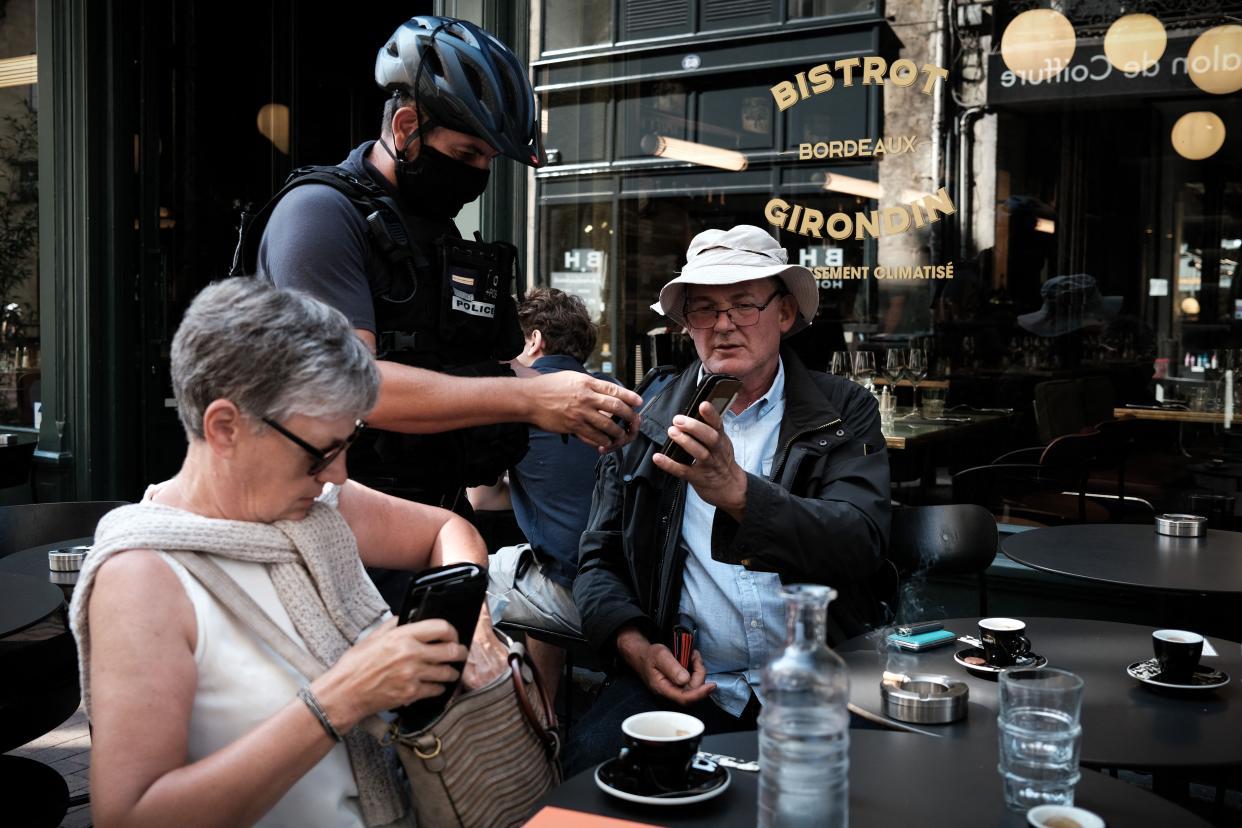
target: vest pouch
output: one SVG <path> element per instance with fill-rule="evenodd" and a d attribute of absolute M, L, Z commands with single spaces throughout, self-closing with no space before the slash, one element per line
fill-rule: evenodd
<path fill-rule="evenodd" d="M 480 348 L 493 359 L 510 359 L 519 354 L 523 345 L 512 294 L 516 248 L 511 244 L 470 241 L 445 236 L 439 239 L 442 274 L 440 311 L 438 329 L 443 354 L 479 352 Z"/>

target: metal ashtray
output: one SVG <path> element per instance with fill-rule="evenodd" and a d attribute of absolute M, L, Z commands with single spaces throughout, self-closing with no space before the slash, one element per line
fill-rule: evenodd
<path fill-rule="evenodd" d="M 1207 527 L 1207 518 L 1198 515 L 1179 513 L 1157 515 L 1155 519 L 1155 532 L 1163 535 L 1179 537 L 1201 537 L 1206 535 Z"/>
<path fill-rule="evenodd" d="M 899 674 L 886 672 L 881 683 L 881 694 L 885 712 L 889 716 L 900 721 L 917 724 L 936 724 L 953 722 L 966 717 L 969 690 L 965 682 L 941 674 Z"/>
<path fill-rule="evenodd" d="M 91 546 L 76 546 L 52 550 L 48 551 L 48 560 L 49 570 L 56 572 L 75 572 L 81 569 L 86 556 L 91 550 Z"/>

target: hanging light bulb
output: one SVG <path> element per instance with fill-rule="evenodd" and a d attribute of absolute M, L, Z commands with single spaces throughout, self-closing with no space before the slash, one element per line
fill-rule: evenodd
<path fill-rule="evenodd" d="M 257 115 L 257 129 L 266 138 L 282 153 L 287 155 L 289 151 L 289 109 L 287 105 L 276 103 L 269 103 L 261 107 Z"/>
<path fill-rule="evenodd" d="M 1174 150 L 1183 157 L 1190 160 L 1202 160 L 1215 154 L 1223 145 L 1226 135 L 1225 124 L 1215 113 L 1204 111 L 1195 111 L 1183 115 L 1175 123 L 1171 131 L 1171 140 Z"/>
<path fill-rule="evenodd" d="M 1191 46 L 1187 55 L 1187 72 L 1194 84 L 1203 91 L 1213 94 L 1228 94 L 1242 89 L 1242 26 L 1229 24 L 1212 28 L 1200 35 Z"/>
<path fill-rule="evenodd" d="M 1002 36 L 1001 55 L 1006 66 L 1013 72 L 1029 82 L 1041 82 L 1057 75 L 1071 61 L 1076 45 L 1076 37 L 1072 24 L 1059 12 L 1049 9 L 1033 9 L 1020 14 L 1011 21 Z"/>
<path fill-rule="evenodd" d="M 1128 14 L 1117 19 L 1109 28 L 1104 39 L 1104 52 L 1110 64 L 1120 71 L 1132 73 L 1145 70 L 1158 63 L 1167 46 L 1167 32 L 1159 19 L 1149 14 Z"/>
<path fill-rule="evenodd" d="M 1197 316 L 1201 309 L 1199 301 L 1193 296 L 1186 296 L 1181 303 L 1181 310 L 1184 315 L 1189 316 Z"/>

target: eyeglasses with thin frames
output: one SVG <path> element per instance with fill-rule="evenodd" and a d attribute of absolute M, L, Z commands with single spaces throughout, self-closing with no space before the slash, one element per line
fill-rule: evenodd
<path fill-rule="evenodd" d="M 726 313 L 732 324 L 738 327 L 752 326 L 758 323 L 761 312 L 767 308 L 775 299 L 787 293 L 779 289 L 771 294 L 762 304 L 746 303 L 737 304 L 723 309 L 705 308 L 689 309 L 688 304 L 683 311 L 687 322 L 691 328 L 700 329 L 706 329 L 714 327 L 721 313 Z"/>
<path fill-rule="evenodd" d="M 300 447 L 314 458 L 308 472 L 308 476 L 316 476 L 328 467 L 357 440 L 361 433 L 366 427 L 366 422 L 356 419 L 354 431 L 346 438 L 336 445 L 326 450 L 317 448 L 299 437 L 270 418 L 262 418 L 263 422 Z"/>

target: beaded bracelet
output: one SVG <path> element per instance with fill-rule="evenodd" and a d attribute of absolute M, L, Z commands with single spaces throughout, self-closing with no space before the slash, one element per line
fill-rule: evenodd
<path fill-rule="evenodd" d="M 313 694 L 308 686 L 304 686 L 298 691 L 298 696 L 308 707 L 318 720 L 330 738 L 337 742 L 342 742 L 342 736 L 331 722 L 318 700 Z"/>

